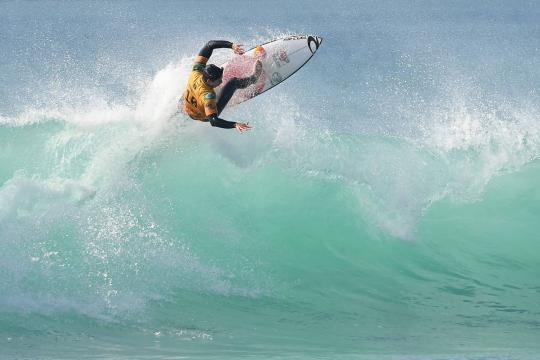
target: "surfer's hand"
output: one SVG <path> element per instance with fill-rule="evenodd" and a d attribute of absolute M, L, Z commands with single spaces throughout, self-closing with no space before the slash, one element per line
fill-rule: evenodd
<path fill-rule="evenodd" d="M 252 127 L 249 125 L 249 121 L 248 123 L 237 123 L 239 122 L 235 123 L 235 128 L 241 133 L 245 131 L 247 131 L 251 129 Z"/>
<path fill-rule="evenodd" d="M 244 50 L 242 47 L 242 45 L 237 43 L 233 43 L 232 48 L 235 54 L 240 55 L 244 54 L 245 51 Z"/>

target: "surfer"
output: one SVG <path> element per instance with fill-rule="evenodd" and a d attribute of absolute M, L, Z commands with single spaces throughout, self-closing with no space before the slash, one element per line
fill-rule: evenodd
<path fill-rule="evenodd" d="M 244 50 L 240 44 L 219 40 L 211 40 L 200 51 L 196 59 L 189 77 L 187 87 L 180 102 L 181 109 L 193 119 L 201 121 L 208 122 L 213 126 L 227 129 L 234 128 L 241 132 L 251 129 L 250 123 L 233 122 L 222 119 L 219 116 L 237 89 L 243 89 L 255 83 L 261 74 L 262 70 L 262 64 L 260 60 L 256 62 L 253 75 L 245 78 L 239 78 L 235 77 L 230 79 L 224 86 L 218 99 L 214 89 L 222 83 L 223 72 L 223 68 L 212 64 L 206 64 L 214 49 L 225 48 L 229 48 L 233 50 L 235 54 L 240 55 L 244 54 Z"/>

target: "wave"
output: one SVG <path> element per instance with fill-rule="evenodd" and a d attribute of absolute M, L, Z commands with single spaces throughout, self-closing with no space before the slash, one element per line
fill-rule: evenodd
<path fill-rule="evenodd" d="M 455 99 L 418 112 L 407 127 L 395 132 L 360 132 L 328 127 L 325 109 L 306 109 L 284 88 L 224 113 L 232 119 L 257 118 L 253 132 L 244 135 L 218 130 L 176 114 L 176 102 L 189 72 L 189 58 L 160 70 L 133 101 L 115 104 L 100 96 L 90 98 L 84 107 L 54 101 L 52 108 L 28 109 L 18 116 L 1 118 L 0 221 L 0 322 L 19 325 L 24 317 L 33 319 L 26 329 L 45 328 L 48 320 L 78 318 L 130 327 L 139 334 L 151 331 L 174 338 L 179 333 L 219 344 L 220 333 L 236 318 L 235 332 L 244 324 L 255 326 L 282 314 L 287 318 L 279 329 L 292 345 L 302 332 L 323 331 L 328 343 L 352 345 L 356 339 L 345 335 L 361 322 L 374 333 L 357 335 L 369 341 L 370 336 L 390 337 L 410 319 L 417 319 L 412 334 L 424 333 L 426 328 L 474 326 L 511 330 L 527 325 L 527 312 L 539 290 L 534 285 L 535 258 L 530 255 L 537 246 L 529 229 L 534 229 L 536 218 L 522 209 L 535 208 L 540 138 L 536 108 L 508 108 L 507 104 L 478 104 Z M 254 303 L 266 310 L 241 313 L 238 308 Z M 514 277 L 514 269 L 533 269 L 528 276 Z M 259 335 L 261 343 L 273 336 L 269 327 Z M 511 288 L 520 289 L 521 298 L 512 296 Z M 496 311 L 502 324 L 491 324 Z M 382 322 L 395 328 L 377 328 Z M 514 225 L 503 219 L 519 219 Z"/>

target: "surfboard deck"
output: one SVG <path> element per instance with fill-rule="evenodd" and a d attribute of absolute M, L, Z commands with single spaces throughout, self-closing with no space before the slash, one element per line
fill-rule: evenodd
<path fill-rule="evenodd" d="M 245 89 L 241 89 L 237 90 L 229 102 L 227 106 L 232 106 L 248 100 L 265 92 L 281 83 L 292 75 L 301 68 L 308 62 L 318 49 L 322 41 L 321 37 L 306 35 L 297 35 L 273 40 L 248 50 L 242 56 L 237 56 L 231 60 L 221 65 L 224 69 L 222 85 L 216 89 L 216 93 L 219 99 L 222 88 L 227 81 L 234 77 L 242 78 L 251 76 L 253 74 L 256 61 L 259 60 L 263 63 L 263 71 L 257 82 Z"/>

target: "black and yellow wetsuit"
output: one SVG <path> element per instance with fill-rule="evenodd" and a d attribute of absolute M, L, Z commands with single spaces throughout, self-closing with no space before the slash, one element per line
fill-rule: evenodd
<path fill-rule="evenodd" d="M 205 81 L 203 73 L 207 62 L 211 55 L 214 49 L 223 48 L 232 48 L 233 43 L 221 40 L 211 40 L 201 50 L 196 58 L 190 75 L 188 79 L 188 83 L 182 99 L 182 109 L 193 119 L 208 122 L 213 126 L 223 128 L 234 128 L 236 123 L 225 120 L 218 117 L 225 107 L 237 89 L 243 89 L 256 82 L 262 70 L 262 64 L 259 63 L 258 69 L 254 75 L 246 78 L 232 78 L 223 87 L 220 98 L 216 100 L 216 94 L 213 88 Z"/>
<path fill-rule="evenodd" d="M 212 54 L 213 50 L 219 48 L 232 48 L 233 42 L 214 40 L 207 43 L 201 50 L 197 56 L 190 75 L 188 81 L 187 87 L 183 97 L 183 109 L 192 119 L 210 122 L 212 126 L 224 128 L 235 128 L 235 122 L 230 122 L 218 117 L 220 110 L 218 112 L 216 95 L 214 89 L 206 83 L 203 77 L 203 71 L 209 58 Z"/>

